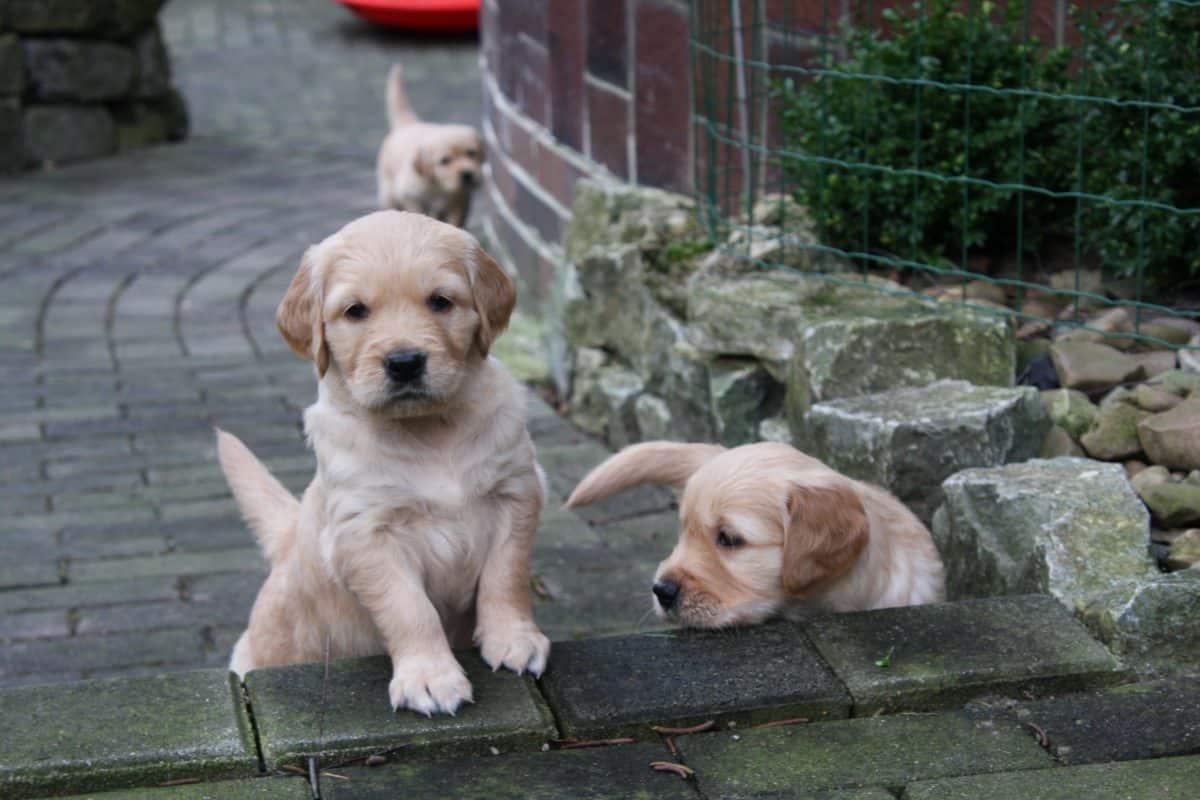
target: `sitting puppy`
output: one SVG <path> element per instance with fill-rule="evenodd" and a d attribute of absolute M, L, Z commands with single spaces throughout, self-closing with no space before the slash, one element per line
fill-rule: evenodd
<path fill-rule="evenodd" d="M 487 351 L 506 325 L 515 303 L 514 287 L 503 271 L 466 232 L 417 214 L 387 211 L 360 218 L 307 251 L 277 311 L 277 327 L 294 352 L 315 362 L 319 399 L 305 411 L 305 429 L 317 457 L 317 473 L 299 503 L 233 435 L 218 432 L 221 465 L 244 517 L 259 539 L 272 568 L 232 655 L 231 669 L 239 675 L 264 666 L 388 652 L 394 668 L 388 691 L 393 708 L 452 713 L 472 696 L 472 689 L 450 646 L 475 641 L 488 665 L 541 674 L 550 644 L 532 620 L 528 561 L 545 489 L 524 422 L 522 388 Z"/>
<path fill-rule="evenodd" d="M 482 138 L 474 128 L 464 125 L 436 124 L 421 121 L 412 110 L 404 90 L 401 67 L 397 64 L 390 69 L 387 84 L 387 103 L 390 131 L 383 141 L 377 159 L 378 202 L 381 208 L 420 212 L 459 227 L 464 225 L 468 217 L 472 192 L 480 183 L 484 152 Z"/>
<path fill-rule="evenodd" d="M 896 498 L 879 488 L 841 476 L 822 463 L 784 444 L 760 443 L 729 449 L 714 445 L 649 442 L 628 447 L 604 462 L 584 478 L 567 501 L 567 507 L 583 506 L 640 483 L 663 483 L 682 489 L 680 540 L 671 555 L 659 565 L 652 589 L 657 613 L 688 626 L 710 628 L 757 623 L 779 613 L 799 612 L 803 607 L 847 611 L 937 602 L 944 599 L 943 567 L 928 530 Z"/>

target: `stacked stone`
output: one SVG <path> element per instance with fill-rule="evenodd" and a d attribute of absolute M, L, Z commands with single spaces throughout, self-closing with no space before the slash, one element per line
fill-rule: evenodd
<path fill-rule="evenodd" d="M 187 132 L 187 113 L 182 95 L 171 87 L 169 59 L 156 18 L 165 0 L 12 0 L 0 6 L 0 170 L 8 171 L 98 157 L 158 142 L 183 139 Z"/>

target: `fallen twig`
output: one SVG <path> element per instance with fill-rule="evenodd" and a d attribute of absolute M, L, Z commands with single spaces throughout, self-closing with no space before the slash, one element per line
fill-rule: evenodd
<path fill-rule="evenodd" d="M 1022 724 L 1033 732 L 1039 744 L 1044 748 L 1048 747 L 1048 736 L 1045 730 L 1036 724 L 1031 722 L 1025 722 Z"/>
<path fill-rule="evenodd" d="M 678 775 L 682 778 L 687 779 L 691 778 L 695 774 L 694 770 L 684 765 L 674 762 L 660 761 L 650 762 L 649 766 L 655 771 L 670 772 Z"/>
<path fill-rule="evenodd" d="M 158 784 L 159 787 L 168 787 L 182 785 L 202 783 L 202 778 L 198 777 L 185 777 L 187 778 L 182 778 L 165 781 Z"/>
<path fill-rule="evenodd" d="M 279 770 L 301 775 L 307 778 L 309 773 L 306 769 L 293 765 L 280 765 L 278 768 Z"/>
<path fill-rule="evenodd" d="M 770 728 L 775 727 L 809 723 L 811 719 L 802 717 L 788 719 L 771 721 L 751 726 L 754 728 Z"/>
<path fill-rule="evenodd" d="M 675 744 L 673 737 L 669 736 L 664 736 L 664 742 L 673 757 L 678 758 L 679 756 L 679 751 Z"/>
<path fill-rule="evenodd" d="M 623 744 L 629 744 L 635 741 L 632 737 L 619 737 L 617 738 L 590 740 L 580 740 L 572 738 L 554 741 L 553 744 L 559 749 L 573 749 L 616 745 Z"/>
<path fill-rule="evenodd" d="M 340 780 L 349 780 L 351 779 L 347 776 L 327 771 L 322 771 L 321 774 L 324 777 L 328 777 Z"/>
<path fill-rule="evenodd" d="M 709 720 L 702 723 L 689 727 L 682 727 L 650 726 L 654 732 L 664 735 L 684 735 L 698 733 L 708 731 L 715 727 L 716 723 L 714 720 Z"/>

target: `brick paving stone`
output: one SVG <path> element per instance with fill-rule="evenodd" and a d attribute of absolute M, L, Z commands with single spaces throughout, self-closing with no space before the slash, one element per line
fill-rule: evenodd
<path fill-rule="evenodd" d="M 400 791 L 407 797 L 470 800 L 624 800 L 631 798 L 661 798 L 665 800 L 690 800 L 696 796 L 690 785 L 673 774 L 652 771 L 647 764 L 671 758 L 665 746 L 651 743 L 531 754 L 507 754 L 491 757 L 485 748 L 470 755 L 440 760 L 399 758 L 396 763 L 375 768 L 357 767 L 334 770 L 348 780 L 322 779 L 322 798 L 329 800 L 392 800 Z"/>
<path fill-rule="evenodd" d="M 294 775 L 277 775 L 243 780 L 209 781 L 179 786 L 135 789 L 77 795 L 73 795 L 63 800 L 311 800 L 312 794 L 306 778 Z"/>
<path fill-rule="evenodd" d="M 66 636 L 69 632 L 68 617 L 66 610 L 50 610 L 48 611 L 31 611 L 0 616 L 0 644 L 10 641 L 26 639 L 35 639 Z"/>
<path fill-rule="evenodd" d="M 1112 798 L 1116 800 L 1178 800 L 1194 796 L 1200 781 L 1200 756 L 1192 756 L 1072 767 L 1024 772 L 1011 772 L 914 782 L 907 787 L 903 796 L 907 800 L 1009 800 L 1014 797 L 1023 800 L 1079 800 L 1083 798 Z"/>
<path fill-rule="evenodd" d="M 699 788 L 707 796 L 730 800 L 872 786 L 898 790 L 911 781 L 961 775 L 1044 768 L 1053 765 L 1050 756 L 1017 723 L 971 717 L 958 711 L 933 714 L 897 715 L 752 730 L 725 731 L 680 737 L 675 740 L 687 764 L 696 771 Z"/>
<path fill-rule="evenodd" d="M 82 584 L 55 585 L 51 587 L 22 589 L 0 592 L 0 612 L 8 613 L 42 609 L 62 609 L 74 607 L 94 607 L 153 600 L 173 599 L 179 596 L 176 577 L 162 576 Z"/>
<path fill-rule="evenodd" d="M 1153 683 L 1136 684 L 1094 693 L 1072 694 L 1017 706 L 1012 712 L 1013 718 L 1027 726 L 1036 726 L 1045 733 L 1048 749 L 1057 761 L 1067 764 L 1076 764 L 1158 758 L 1164 756 L 1200 754 L 1200 679 L 1180 678 Z"/>
<path fill-rule="evenodd" d="M 339 761 L 375 753 L 424 747 L 463 749 L 479 754 L 491 745 L 509 750 L 536 751 L 546 740 L 556 738 L 551 716 L 539 699 L 531 678 L 502 670 L 493 673 L 473 652 L 458 652 L 457 656 L 472 683 L 475 702 L 460 709 L 455 716 L 441 715 L 429 718 L 410 711 L 392 712 L 386 691 L 392 674 L 390 658 L 385 657 L 331 661 L 327 684 L 323 663 L 261 669 L 246 674 L 244 683 L 256 722 L 263 757 L 269 767 L 300 761 L 303 755 L 322 754 Z"/>
<path fill-rule="evenodd" d="M 160 575 L 173 575 L 178 576 L 225 572 L 242 572 L 265 573 L 267 568 L 257 548 L 242 548 L 198 553 L 172 553 L 155 557 L 138 557 L 96 560 L 72 561 L 68 567 L 69 580 L 78 582 L 101 581 Z"/>
<path fill-rule="evenodd" d="M 986 599 L 843 614 L 821 615 L 803 624 L 818 651 L 850 689 L 856 717 L 900 710 L 929 710 L 954 707 L 975 696 L 1004 694 L 1016 697 L 1090 688 L 1118 683 L 1125 677 L 1119 662 L 1086 632 L 1067 609 L 1048 595 L 987 598 Z M 876 664 L 886 656 L 887 667 Z"/>
<path fill-rule="evenodd" d="M 6 721 L 0 732 L 0 793 L 12 798 L 144 784 L 194 776 L 252 775 L 258 770 L 253 741 L 243 710 L 224 671 L 200 671 L 153 677 L 0 690 L 0 716 Z"/>
<path fill-rule="evenodd" d="M 782 621 L 748 630 L 654 633 L 637 636 L 600 638 L 558 644 L 540 683 L 565 733 L 584 736 L 626 734 L 651 737 L 650 725 L 688 726 L 712 719 L 753 723 L 799 717 L 817 720 L 845 717 L 850 711 L 850 698 L 843 685 L 826 666 L 798 627 Z"/>
<path fill-rule="evenodd" d="M 12 677 L 68 670 L 83 673 L 128 667 L 193 664 L 203 661 L 204 642 L 201 630 L 141 631 L 102 636 L 78 637 L 12 642 L 0 649 L 0 681 Z"/>

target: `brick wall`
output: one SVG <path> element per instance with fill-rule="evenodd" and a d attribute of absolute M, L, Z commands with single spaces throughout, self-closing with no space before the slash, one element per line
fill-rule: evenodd
<path fill-rule="evenodd" d="M 489 147 L 491 230 L 528 287 L 538 298 L 546 292 L 576 181 L 585 175 L 634 182 L 687 193 L 692 187 L 692 139 L 689 127 L 690 97 L 687 44 L 688 5 L 680 0 L 484 0 L 480 13 L 484 83 L 484 131 Z"/>

